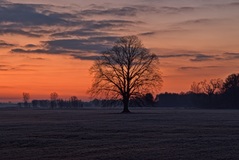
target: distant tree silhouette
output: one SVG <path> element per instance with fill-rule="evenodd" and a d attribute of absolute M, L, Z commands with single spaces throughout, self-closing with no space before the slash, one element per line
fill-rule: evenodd
<path fill-rule="evenodd" d="M 144 47 L 142 43 L 137 36 L 127 36 L 119 39 L 112 48 L 102 53 L 102 55 L 99 59 L 95 61 L 94 65 L 91 67 L 90 71 L 94 76 L 94 81 L 92 87 L 89 91 L 93 97 L 101 97 L 111 99 L 121 99 L 123 103 L 124 108 L 122 113 L 129 113 L 129 102 L 131 98 L 137 97 L 143 94 L 155 91 L 157 91 L 161 88 L 162 80 L 159 69 L 158 57 L 154 54 L 150 53 L 150 51 Z"/>
<path fill-rule="evenodd" d="M 235 89 L 239 88 L 239 74 L 232 74 L 230 75 L 226 78 L 224 83 L 223 86 L 223 87 L 225 91 L 229 90 L 233 89 L 231 90 L 237 90 Z"/>
<path fill-rule="evenodd" d="M 56 102 L 56 106 L 60 108 L 66 107 L 68 103 L 62 99 L 57 99 Z"/>
<path fill-rule="evenodd" d="M 191 86 L 191 89 L 192 93 L 196 94 L 199 96 L 195 96 L 191 95 L 192 98 L 195 103 L 201 103 L 198 101 L 203 101 L 198 97 L 204 98 L 202 97 L 207 98 L 203 100 L 206 102 L 206 104 L 212 106 L 213 104 L 212 100 L 213 101 L 215 94 L 221 93 L 223 86 L 223 80 L 219 78 L 217 79 L 212 79 L 208 82 L 207 80 L 202 81 L 198 83 L 194 82 L 193 83 Z M 204 94 L 206 95 L 203 95 Z"/>
<path fill-rule="evenodd" d="M 34 99 L 36 100 L 32 100 L 32 104 L 33 108 L 47 108 L 51 107 L 51 101 L 47 100 L 38 100 Z"/>
<path fill-rule="evenodd" d="M 154 98 L 152 94 L 151 93 L 147 93 L 144 97 L 144 100 L 146 104 L 145 105 L 145 106 L 149 106 L 150 107 L 154 106 Z"/>
<path fill-rule="evenodd" d="M 209 95 L 209 96 L 219 92 L 222 90 L 223 86 L 223 80 L 219 78 L 217 79 L 212 79 L 208 82 L 205 80 L 201 82 L 200 82 L 202 87 L 202 91 L 203 90 L 205 94 Z"/>
<path fill-rule="evenodd" d="M 223 83 L 223 88 L 226 99 L 225 101 L 229 102 L 231 106 L 232 105 L 235 108 L 239 106 L 239 74 L 232 74 L 228 76 L 225 80 L 224 85 Z"/>
<path fill-rule="evenodd" d="M 189 107 L 219 109 L 239 109 L 239 74 L 230 74 L 224 81 L 224 83 L 222 79 L 212 79 L 208 82 L 205 80 L 198 83 L 194 82 L 191 86 L 191 91 L 184 94 L 172 93 L 162 93 L 157 95 L 156 98 L 156 106 L 163 107 Z"/>
<path fill-rule="evenodd" d="M 70 98 L 70 102 L 72 107 L 78 107 L 79 105 L 79 101 L 77 97 L 75 96 L 71 96 Z"/>
<path fill-rule="evenodd" d="M 57 107 L 57 103 L 58 95 L 56 92 L 52 92 L 50 95 L 51 105 L 52 108 Z"/>
<path fill-rule="evenodd" d="M 24 106 L 27 107 L 28 107 L 28 102 L 30 99 L 30 94 L 25 92 L 23 92 L 23 98 Z"/>
<path fill-rule="evenodd" d="M 202 93 L 202 88 L 201 83 L 193 82 L 190 89 L 193 93 L 197 94 Z"/>
<path fill-rule="evenodd" d="M 211 95 L 221 92 L 223 87 L 223 80 L 219 78 L 217 79 L 211 79 L 208 83 L 207 80 L 202 81 L 197 83 L 198 82 L 193 82 L 191 86 L 191 89 L 190 89 L 193 93 L 198 94 L 204 93 L 210 96 Z"/>

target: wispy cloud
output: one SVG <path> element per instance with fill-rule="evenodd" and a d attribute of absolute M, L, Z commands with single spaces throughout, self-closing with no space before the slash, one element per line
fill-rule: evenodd
<path fill-rule="evenodd" d="M 72 56 L 77 59 L 88 60 L 93 60 L 100 56 L 101 52 L 112 46 L 112 43 L 114 43 L 118 37 L 110 36 L 106 37 L 92 37 L 85 39 L 63 39 L 47 41 L 42 42 L 42 48 L 36 48 L 35 50 L 35 45 L 33 45 L 34 49 L 31 49 L 31 47 L 19 48 L 14 48 L 10 51 L 13 53 L 22 53 L 29 54 L 27 53 L 44 54 L 67 54 Z M 96 55 L 89 55 L 89 53 L 93 53 Z M 30 46 L 32 46 L 31 43 Z"/>
<path fill-rule="evenodd" d="M 0 48 L 13 47 L 17 45 L 9 43 L 8 43 L 2 40 L 0 40 Z"/>
<path fill-rule="evenodd" d="M 197 51 L 181 51 L 185 53 L 176 53 L 179 51 L 175 51 L 175 53 L 163 54 L 157 56 L 160 58 L 186 58 L 184 57 L 189 58 L 190 61 L 194 62 L 198 62 L 207 61 L 214 60 L 219 57 L 216 55 L 207 54 L 203 54 Z"/>
<path fill-rule="evenodd" d="M 86 29 L 88 30 L 84 29 L 75 29 L 77 30 L 66 31 L 54 33 L 50 36 L 55 37 L 76 37 L 74 36 L 81 37 L 97 36 L 105 36 L 109 34 L 107 32 L 97 31 Z"/>
<path fill-rule="evenodd" d="M 162 55 L 158 55 L 159 58 L 173 58 L 186 57 L 193 57 L 196 55 L 187 53 L 178 54 L 179 53 L 175 54 L 168 54 Z"/>
<path fill-rule="evenodd" d="M 214 57 L 216 56 L 212 55 L 199 54 L 195 55 L 195 58 L 190 59 L 191 61 L 196 62 L 208 61 L 213 60 L 216 58 Z"/>
<path fill-rule="evenodd" d="M 176 59 L 174 58 L 181 59 L 186 59 L 191 62 L 199 63 L 200 62 L 211 61 L 215 61 L 225 59 L 225 55 L 224 54 L 224 59 L 220 54 L 204 53 L 199 52 L 201 51 L 187 50 L 175 50 L 159 49 L 159 51 L 158 52 L 156 48 L 156 52 L 160 53 L 161 51 L 161 54 L 157 54 L 160 59 Z"/>
<path fill-rule="evenodd" d="M 161 14 L 171 14 L 188 13 L 192 12 L 197 8 L 188 6 L 182 7 L 163 6 L 158 7 L 150 5 L 146 5 L 140 4 L 142 5 L 131 5 L 123 7 L 115 7 L 107 8 L 104 6 L 97 6 L 93 5 L 91 9 L 86 9 L 81 11 L 79 14 L 83 16 L 97 16 L 101 15 L 106 16 L 117 16 L 134 17 L 139 14 L 143 14 L 141 13 L 148 14 L 152 13 Z"/>
<path fill-rule="evenodd" d="M 214 23 L 222 20 L 220 19 L 214 19 L 204 18 L 200 18 L 202 19 L 197 19 L 187 20 L 179 23 L 179 24 L 184 25 L 192 25 L 196 24 L 199 25 L 197 24 L 204 25 L 213 24 L 211 23 L 216 24 Z"/>
<path fill-rule="evenodd" d="M 150 31 L 137 34 L 140 36 L 149 36 L 158 35 L 173 34 L 189 32 L 190 30 L 179 28 L 181 27 L 175 27 L 171 29 L 170 28 L 168 29 L 164 29 L 152 31 Z"/>
<path fill-rule="evenodd" d="M 201 68 L 198 67 L 193 67 L 189 66 L 191 67 L 188 66 L 186 67 L 180 67 L 179 70 L 197 70 Z"/>
<path fill-rule="evenodd" d="M 11 34 L 12 35 L 16 34 L 17 35 L 21 35 L 29 37 L 33 37 L 38 38 L 36 37 L 41 37 L 41 35 L 28 32 L 21 29 L 7 29 L 1 28 L 0 31 L 0 35 Z"/>
<path fill-rule="evenodd" d="M 28 44 L 23 47 L 28 48 L 32 48 L 39 47 L 37 45 L 33 44 Z"/>
<path fill-rule="evenodd" d="M 56 14 L 52 15 L 52 14 L 47 15 L 42 12 L 38 11 L 37 9 L 43 8 L 43 5 L 22 4 L 9 3 L 5 4 L 3 2 L 0 7 L 0 15 L 1 15 L 0 19 L 0 23 L 3 22 L 10 22 L 19 23 L 25 26 L 44 25 L 57 25 L 66 23 L 68 22 L 61 18 L 59 18 L 63 16 L 56 16 Z"/>
<path fill-rule="evenodd" d="M 54 49 L 52 50 L 59 49 L 71 50 L 80 51 L 84 51 L 99 52 L 103 51 L 109 47 L 118 37 L 110 36 L 108 37 L 91 37 L 87 39 L 67 39 L 53 40 L 44 42 L 49 49 Z"/>
<path fill-rule="evenodd" d="M 12 68 L 8 68 L 11 66 L 5 65 L 0 65 L 0 71 L 7 71 L 11 69 Z"/>
<path fill-rule="evenodd" d="M 178 70 L 186 71 L 189 70 L 194 70 L 207 69 L 216 69 L 221 67 L 219 66 L 202 66 L 198 67 L 192 66 L 185 66 L 183 67 L 179 67 Z"/>
<path fill-rule="evenodd" d="M 167 14 L 174 14 L 185 13 L 189 13 L 194 11 L 195 9 L 195 7 L 171 7 L 165 6 L 158 9 L 159 14 L 160 13 Z"/>
<path fill-rule="evenodd" d="M 194 18 L 196 19 L 191 19 L 176 23 L 171 26 L 184 28 L 187 27 L 185 28 L 190 28 L 194 29 L 192 28 L 197 27 L 205 28 L 210 26 L 214 26 L 214 27 L 218 25 L 219 25 L 219 26 L 223 24 L 230 23 L 232 22 L 231 19 L 227 18 Z"/>
<path fill-rule="evenodd" d="M 85 20 L 77 22 L 78 23 L 78 27 L 79 28 L 70 30 L 67 28 L 66 27 L 67 31 L 65 30 L 58 32 L 52 33 L 51 36 L 54 37 L 83 37 L 108 36 L 113 34 L 117 34 L 118 33 L 113 33 L 111 32 L 117 29 L 121 29 L 126 27 L 132 27 L 138 25 L 143 22 L 138 21 L 122 20 L 116 20 L 112 19 L 114 20 L 97 20 L 99 21 L 93 20 Z"/>
<path fill-rule="evenodd" d="M 55 49 L 57 50 L 49 49 L 25 49 L 19 48 L 15 48 L 10 51 L 13 53 L 30 53 L 45 54 L 65 54 L 69 52 L 70 51 Z"/>
<path fill-rule="evenodd" d="M 29 59 L 34 60 L 42 60 L 40 61 L 45 60 L 46 60 L 46 58 L 38 57 L 29 57 Z"/>
<path fill-rule="evenodd" d="M 81 15 L 86 16 L 105 15 L 113 16 L 111 15 L 118 16 L 134 16 L 136 15 L 138 10 L 136 9 L 138 8 L 132 7 L 123 7 L 121 8 L 116 8 L 100 9 L 94 9 L 84 10 L 81 12 L 80 13 Z"/>
<path fill-rule="evenodd" d="M 158 57 L 161 59 L 178 58 L 188 58 L 189 61 L 197 63 L 199 62 L 212 61 L 227 61 L 238 60 L 239 58 L 239 53 L 231 52 L 220 53 L 216 54 L 208 53 L 201 53 L 198 51 L 181 51 L 181 54 L 180 51 L 174 50 L 176 51 L 170 51 L 170 53 L 158 54 Z M 196 68 L 192 68 L 188 67 L 191 69 L 197 69 L 197 66 Z M 185 69 L 187 69 L 186 67 Z"/>
<path fill-rule="evenodd" d="M 223 52 L 222 57 L 218 58 L 218 60 L 234 60 L 239 59 L 239 53 L 227 52 L 225 53 L 224 54 Z"/>
<path fill-rule="evenodd" d="M 30 65 L 22 64 L 20 65 L 14 65 L 16 66 L 8 65 L 0 65 L 0 71 L 35 71 L 37 70 L 32 68 L 37 66 L 35 65 Z"/>
<path fill-rule="evenodd" d="M 71 56 L 75 59 L 86 60 L 95 60 L 100 59 L 100 55 L 76 55 L 72 54 Z"/>
<path fill-rule="evenodd" d="M 15 87 L 9 86 L 5 86 L 1 85 L 0 88 L 3 89 L 8 89 L 13 88 Z"/>

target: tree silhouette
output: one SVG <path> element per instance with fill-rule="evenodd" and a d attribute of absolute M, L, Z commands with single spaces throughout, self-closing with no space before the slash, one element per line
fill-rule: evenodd
<path fill-rule="evenodd" d="M 190 89 L 193 93 L 198 94 L 202 93 L 202 87 L 200 81 L 199 83 L 195 82 L 193 82 Z"/>
<path fill-rule="evenodd" d="M 70 98 L 70 102 L 72 107 L 78 107 L 79 105 L 79 101 L 77 97 L 75 96 L 71 96 Z"/>
<path fill-rule="evenodd" d="M 58 95 L 56 92 L 52 92 L 50 95 L 51 102 L 51 106 L 52 108 L 57 107 L 57 103 Z"/>
<path fill-rule="evenodd" d="M 147 93 L 144 97 L 144 102 L 145 100 L 146 106 L 148 106 L 153 107 L 154 105 L 154 98 L 152 94 L 151 93 Z"/>
<path fill-rule="evenodd" d="M 224 85 L 223 83 L 223 87 L 225 91 L 229 90 L 233 89 L 231 90 L 239 88 L 239 74 L 232 74 L 230 75 L 226 78 Z"/>
<path fill-rule="evenodd" d="M 162 81 L 161 75 L 159 71 L 158 64 L 158 57 L 154 54 L 150 53 L 150 51 L 144 47 L 142 43 L 137 36 L 127 36 L 119 39 L 112 48 L 102 53 L 102 56 L 97 60 L 95 62 L 89 71 L 94 75 L 94 80 L 91 88 L 89 91 L 93 97 L 97 97 L 115 99 L 121 99 L 123 103 L 124 108 L 122 113 L 129 113 L 129 100 L 134 97 L 137 97 L 143 94 L 150 93 L 154 91 L 158 91 L 161 87 Z"/>
<path fill-rule="evenodd" d="M 223 86 L 224 93 L 227 97 L 227 101 L 229 101 L 234 108 L 238 107 L 239 105 L 239 74 L 232 74 L 230 75 L 226 78 L 224 83 Z"/>
<path fill-rule="evenodd" d="M 223 86 L 223 80 L 219 78 L 217 79 L 212 79 L 208 82 L 205 80 L 201 82 L 200 82 L 202 87 L 202 91 L 203 90 L 205 94 L 209 95 L 209 96 L 219 92 L 222 90 Z"/>
<path fill-rule="evenodd" d="M 30 94 L 25 92 L 23 92 L 23 96 L 24 106 L 27 107 L 28 106 L 28 102 L 30 99 Z"/>

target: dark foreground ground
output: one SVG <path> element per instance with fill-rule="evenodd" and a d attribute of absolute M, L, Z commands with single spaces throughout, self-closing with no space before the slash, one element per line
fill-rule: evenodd
<path fill-rule="evenodd" d="M 105 160 L 110 159 L 115 160 L 119 159 L 126 160 L 148 160 L 152 159 L 161 160 L 183 160 L 187 159 L 192 160 L 219 160 L 239 159 L 239 111 L 231 110 L 176 110 L 172 109 L 144 110 L 134 110 L 134 114 L 118 114 L 120 110 L 20 110 L 10 109 L 12 110 L 0 109 L 0 160 L 46 160 L 50 159 L 63 160 Z"/>

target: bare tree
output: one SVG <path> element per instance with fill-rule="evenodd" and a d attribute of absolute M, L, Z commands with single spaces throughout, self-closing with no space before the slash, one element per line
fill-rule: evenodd
<path fill-rule="evenodd" d="M 196 94 L 202 93 L 202 88 L 201 83 L 193 82 L 191 86 L 191 91 Z"/>
<path fill-rule="evenodd" d="M 129 101 L 131 98 L 139 96 L 143 94 L 149 93 L 153 93 L 155 91 L 159 91 L 162 85 L 162 80 L 161 75 L 159 71 L 159 64 L 158 57 L 143 46 L 142 42 L 135 36 L 127 36 L 119 39 L 112 48 L 102 53 L 102 55 L 93 65 L 90 70 L 94 76 L 94 80 L 91 88 L 89 92 L 91 93 L 93 97 L 107 98 L 110 99 L 121 99 L 124 106 L 123 113 L 129 113 Z"/>
<path fill-rule="evenodd" d="M 235 74 L 232 74 L 228 76 L 225 80 L 224 84 L 223 85 L 223 91 L 225 96 L 229 102 L 230 105 L 231 103 L 233 107 L 236 108 L 239 106 L 239 99 L 238 101 L 239 93 L 239 73 Z"/>
<path fill-rule="evenodd" d="M 57 107 L 57 103 L 58 95 L 56 92 L 52 92 L 50 95 L 51 102 L 51 106 L 52 108 Z"/>
<path fill-rule="evenodd" d="M 52 92 L 50 95 L 50 99 L 53 101 L 56 101 L 58 97 L 58 94 L 56 92 Z"/>
<path fill-rule="evenodd" d="M 71 96 L 70 99 L 70 101 L 78 101 L 78 98 L 75 96 Z"/>
<path fill-rule="evenodd" d="M 227 77 L 224 84 L 223 85 L 223 89 L 226 90 L 224 91 L 235 90 L 239 88 L 239 73 L 237 74 L 232 74 Z"/>
<path fill-rule="evenodd" d="M 78 107 L 79 105 L 79 101 L 77 97 L 75 96 L 71 96 L 70 98 L 70 102 L 73 108 L 74 107 Z"/>
<path fill-rule="evenodd" d="M 30 100 L 30 94 L 25 92 L 23 92 L 23 99 L 25 107 L 29 106 L 28 105 L 28 101 Z"/>
<path fill-rule="evenodd" d="M 202 89 L 204 92 L 205 93 L 208 95 L 212 95 L 216 93 L 220 92 L 223 86 L 223 80 L 219 78 L 217 79 L 212 79 L 208 82 L 205 80 L 201 82 L 200 81 L 202 88 Z"/>

